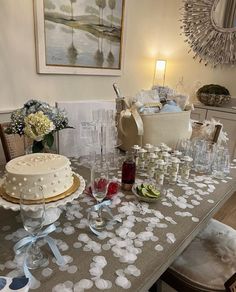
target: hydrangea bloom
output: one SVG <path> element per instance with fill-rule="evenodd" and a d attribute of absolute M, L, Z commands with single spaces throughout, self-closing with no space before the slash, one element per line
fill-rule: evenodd
<path fill-rule="evenodd" d="M 29 116 L 25 117 L 24 122 L 25 122 L 24 133 L 26 135 L 30 138 L 34 140 L 39 141 L 43 140 L 44 136 L 48 134 L 55 129 L 55 127 L 52 121 L 41 111 L 35 113 L 31 113 Z"/>

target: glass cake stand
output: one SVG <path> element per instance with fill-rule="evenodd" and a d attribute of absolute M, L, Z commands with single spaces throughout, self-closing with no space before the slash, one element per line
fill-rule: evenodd
<path fill-rule="evenodd" d="M 85 182 L 83 178 L 83 177 L 78 174 L 74 173 L 74 175 L 76 175 L 80 182 L 78 189 L 75 191 L 70 195 L 62 199 L 56 200 L 58 201 L 53 201 L 45 204 L 46 211 L 45 222 L 44 220 L 44 225 L 48 225 L 54 222 L 60 217 L 61 211 L 60 206 L 63 206 L 71 202 L 79 197 L 83 192 L 85 188 Z M 5 199 L 0 195 L 0 207 L 2 207 L 5 209 L 9 209 L 13 211 L 20 211 L 20 205 L 19 203 L 15 203 L 8 201 Z M 31 204 L 33 205 L 28 205 L 29 210 L 36 211 L 37 211 L 38 204 Z M 4 181 L 4 178 L 0 178 L 0 189 Z"/>

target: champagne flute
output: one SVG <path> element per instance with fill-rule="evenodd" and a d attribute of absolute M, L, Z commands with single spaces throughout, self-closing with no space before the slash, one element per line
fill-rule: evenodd
<path fill-rule="evenodd" d="M 95 199 L 97 203 L 101 203 L 106 196 L 108 188 L 109 182 L 109 178 L 108 167 L 106 163 L 105 164 L 102 160 L 99 162 L 97 162 L 92 166 L 91 171 L 91 186 L 92 194 Z M 102 208 L 99 208 L 97 214 L 97 218 L 94 219 L 91 223 L 93 228 L 98 229 L 103 229 L 106 225 L 106 221 L 102 216 Z"/>
<path fill-rule="evenodd" d="M 29 232 L 34 239 L 28 248 L 26 252 L 26 264 L 29 269 L 35 269 L 44 266 L 48 260 L 44 256 L 41 251 L 39 246 L 37 243 L 37 236 L 44 224 L 45 214 L 45 205 L 43 187 L 39 186 L 37 189 L 37 193 L 36 195 L 38 200 L 38 204 L 32 209 L 29 205 L 29 199 L 24 190 L 21 191 L 20 200 L 20 213 L 24 228 L 28 232 Z"/>
<path fill-rule="evenodd" d="M 96 146 L 98 142 L 96 127 L 94 122 L 81 122 L 80 127 L 80 135 L 81 143 L 83 143 L 85 147 L 84 147 L 82 152 L 81 155 L 81 163 L 85 165 L 86 166 L 90 167 L 90 165 L 94 162 L 95 158 Z"/>
<path fill-rule="evenodd" d="M 103 160 L 105 159 L 106 149 L 106 138 L 107 128 L 107 115 L 105 109 L 96 109 L 98 110 L 93 110 L 92 114 L 93 122 L 95 123 L 96 127 L 96 131 L 98 135 L 98 142 L 100 150 L 101 159 Z"/>

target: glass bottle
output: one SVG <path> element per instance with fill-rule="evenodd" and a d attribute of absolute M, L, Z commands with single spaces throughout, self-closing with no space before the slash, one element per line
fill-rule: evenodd
<path fill-rule="evenodd" d="M 164 184 L 164 178 L 165 170 L 166 162 L 163 160 L 157 160 L 157 164 L 155 174 L 155 179 L 157 184 L 161 186 Z"/>
<path fill-rule="evenodd" d="M 179 169 L 179 165 L 180 161 L 178 158 L 174 157 L 172 157 L 168 169 L 169 184 L 173 184 L 172 185 L 176 183 L 177 182 L 177 178 Z"/>
<path fill-rule="evenodd" d="M 184 156 L 182 159 L 179 172 L 180 172 L 180 182 L 186 183 L 186 181 L 187 183 L 189 178 L 191 167 L 191 165 L 193 160 L 192 158 L 188 156 Z"/>
<path fill-rule="evenodd" d="M 163 151 L 170 153 L 172 152 L 172 148 L 168 146 L 164 148 L 166 149 Z"/>
<path fill-rule="evenodd" d="M 158 159 L 161 151 L 161 150 L 158 146 L 154 146 L 156 147 L 153 147 L 153 152 L 157 157 Z"/>
<path fill-rule="evenodd" d="M 147 152 L 146 153 L 146 157 L 149 161 L 150 153 L 152 152 L 153 146 L 150 144 L 145 144 L 144 148 Z"/>
<path fill-rule="evenodd" d="M 133 153 L 131 151 L 127 151 L 125 161 L 123 162 L 122 169 L 122 189 L 126 191 L 130 191 L 131 190 L 134 183 L 135 183 L 136 165 L 134 159 Z"/>
<path fill-rule="evenodd" d="M 167 174 L 167 170 L 169 162 L 171 155 L 167 152 L 162 152 L 162 158 L 164 161 L 166 163 L 164 168 L 165 174 Z"/>
<path fill-rule="evenodd" d="M 147 169 L 148 174 L 150 179 L 152 179 L 154 176 L 155 171 L 156 167 L 156 163 L 157 157 L 154 153 L 150 153 L 150 156 Z"/>
<path fill-rule="evenodd" d="M 134 157 L 134 159 L 137 166 L 138 155 L 138 151 L 139 151 L 141 147 L 138 145 L 134 145 L 132 146 L 132 150 Z"/>
<path fill-rule="evenodd" d="M 163 150 L 163 152 L 166 151 L 167 146 L 168 147 L 165 143 L 161 143 L 159 146 L 162 152 Z"/>
<path fill-rule="evenodd" d="M 171 155 L 174 157 L 178 157 L 176 158 L 181 159 L 182 154 L 183 153 L 177 150 L 174 150 Z"/>
<path fill-rule="evenodd" d="M 146 160 L 145 156 L 147 151 L 144 149 L 142 148 L 138 150 L 138 165 L 137 163 L 138 170 L 142 171 L 145 170 L 145 166 Z"/>

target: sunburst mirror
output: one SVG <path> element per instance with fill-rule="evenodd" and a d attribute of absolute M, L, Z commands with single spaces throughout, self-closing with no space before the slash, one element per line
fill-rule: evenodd
<path fill-rule="evenodd" d="M 194 59 L 199 59 L 199 62 L 204 62 L 205 66 L 209 63 L 213 64 L 213 66 L 230 64 L 231 65 L 236 65 L 236 0 L 183 0 L 183 12 L 181 21 L 182 23 L 181 29 L 182 28 L 186 37 L 186 41 L 190 46 L 191 49 L 194 53 Z"/>

